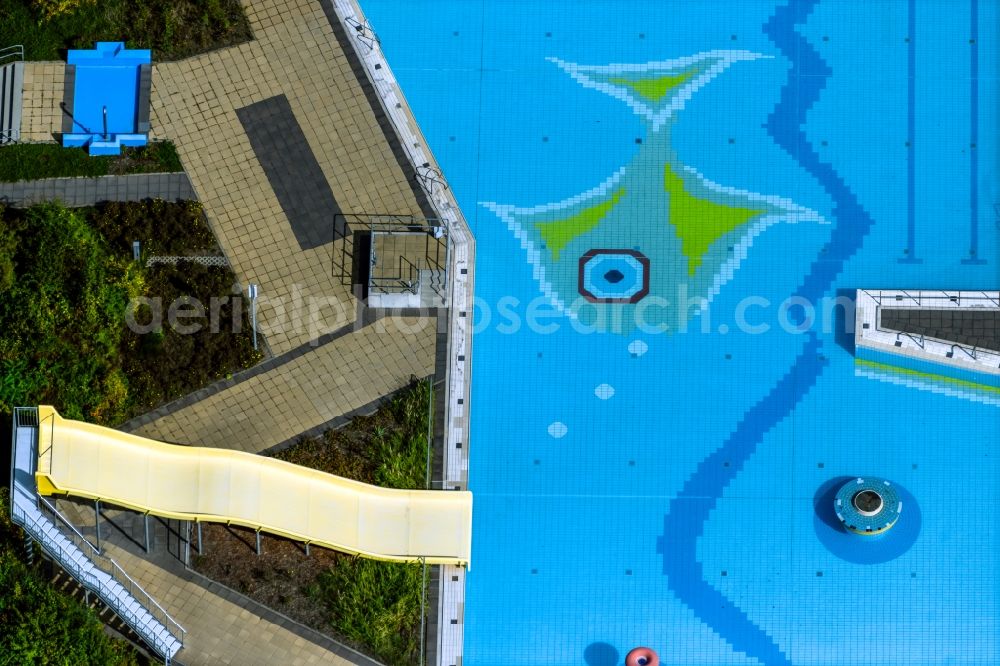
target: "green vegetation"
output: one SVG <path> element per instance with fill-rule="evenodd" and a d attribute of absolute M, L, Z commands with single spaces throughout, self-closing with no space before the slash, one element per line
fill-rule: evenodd
<path fill-rule="evenodd" d="M 19 555 L 24 552 L 24 533 L 9 520 L 9 490 L 0 487 L 0 628 L 0 664 L 28 664 L 133 665 L 137 663 L 136 656 L 131 647 L 123 641 L 112 639 L 105 634 L 100 620 L 93 611 L 54 587 L 34 568 L 27 566 Z"/>
<path fill-rule="evenodd" d="M 420 606 L 423 572 L 421 565 L 385 562 L 341 556 L 308 587 L 308 594 L 328 607 L 330 624 L 337 633 L 370 649 L 379 658 L 392 666 L 406 666 L 420 662 Z M 415 383 L 372 416 L 355 419 L 346 429 L 326 431 L 322 437 L 306 440 L 275 456 L 284 460 L 385 487 L 413 489 L 426 487 L 426 467 L 429 406 L 433 395 L 427 381 Z"/>
<path fill-rule="evenodd" d="M 411 386 L 397 395 L 370 417 L 357 417 L 346 427 L 327 431 L 318 437 L 303 439 L 290 448 L 275 454 L 276 458 L 363 482 L 391 488 L 417 489 L 426 487 L 426 467 L 428 420 L 431 391 L 425 381 L 414 381 Z"/>
<path fill-rule="evenodd" d="M 152 48 L 156 60 L 174 60 L 222 47 L 241 43 L 252 39 L 251 28 L 238 0 L 48 0 L 6 0 L 0 4 L 0 45 L 24 44 L 27 60 L 59 60 L 65 58 L 65 50 L 73 48 L 92 48 L 96 41 L 124 41 L 128 48 Z"/>
<path fill-rule="evenodd" d="M 318 577 L 311 591 L 312 597 L 323 602 L 329 610 L 331 624 L 337 633 L 370 649 L 378 658 L 391 666 L 409 666 L 419 663 L 422 566 L 415 564 L 388 563 L 358 558 L 344 558 Z"/>
<path fill-rule="evenodd" d="M 307 558 L 298 544 L 276 537 L 263 537 L 263 555 L 248 559 L 248 546 L 254 539 L 252 531 L 205 524 L 206 554 L 196 559 L 195 569 L 297 620 L 353 644 L 391 666 L 408 666 L 419 663 L 423 567 L 419 565 L 372 561 L 315 547 Z M 371 416 L 355 418 L 349 425 L 301 441 L 274 456 L 279 459 L 357 480 L 395 488 L 425 488 L 429 409 L 432 393 L 427 381 L 414 382 Z"/>
<path fill-rule="evenodd" d="M 247 325 L 237 332 L 224 325 L 214 334 L 209 326 L 186 336 L 165 325 L 145 335 L 126 327 L 126 315 L 131 299 L 162 297 L 164 314 L 172 300 L 185 295 L 208 304 L 213 296 L 229 296 L 236 278 L 228 268 L 206 267 L 188 262 L 150 267 L 132 260 L 131 241 L 139 239 L 145 252 L 165 250 L 173 254 L 217 252 L 213 236 L 205 226 L 199 204 L 158 202 L 107 204 L 97 208 L 72 210 L 50 203 L 24 210 L 0 209 L 0 413 L 19 405 L 54 404 L 64 416 L 113 425 L 257 362 L 259 354 L 253 350 Z M 246 322 L 242 299 L 221 304 L 219 322 Z M 147 323 L 146 314 L 137 308 L 136 322 Z"/>
<path fill-rule="evenodd" d="M 183 171 L 175 146 L 169 142 L 154 142 L 144 147 L 124 148 L 121 156 L 89 156 L 83 148 L 65 148 L 52 143 L 38 144 L 22 143 L 5 146 L 0 150 L 0 182 L 10 182 L 61 177 L 93 177 L 142 173 L 162 173 Z"/>

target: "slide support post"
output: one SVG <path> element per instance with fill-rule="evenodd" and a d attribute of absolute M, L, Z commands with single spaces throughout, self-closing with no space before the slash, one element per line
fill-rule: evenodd
<path fill-rule="evenodd" d="M 102 551 L 101 537 L 100 518 L 100 500 L 96 498 L 95 503 L 95 521 L 96 541 L 96 545 L 98 552 Z"/>

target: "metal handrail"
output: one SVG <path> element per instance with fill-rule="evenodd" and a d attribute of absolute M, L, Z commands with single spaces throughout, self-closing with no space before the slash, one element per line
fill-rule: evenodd
<path fill-rule="evenodd" d="M 76 537 L 74 540 L 85 552 L 89 549 L 92 561 L 126 588 L 130 595 L 136 598 L 153 615 L 153 610 L 144 601 L 149 603 L 162 614 L 163 624 L 169 629 L 172 624 L 180 631 L 180 636 L 170 631 L 183 644 L 186 631 L 164 608 L 112 558 L 103 553 L 93 544 L 66 518 L 46 499 L 38 496 L 39 503 L 50 511 L 55 518 L 71 531 L 72 535 L 65 535 L 69 538 Z M 105 562 L 111 567 L 110 571 L 101 566 L 100 562 Z"/>
<path fill-rule="evenodd" d="M 362 23 L 353 17 L 347 17 L 346 21 L 356 32 L 359 41 L 368 46 L 369 50 L 374 50 L 376 45 L 381 45 L 380 39 L 366 18 Z"/>
<path fill-rule="evenodd" d="M 14 451 L 12 447 L 11 466 L 11 485 L 12 491 L 11 518 L 26 530 L 45 552 L 85 588 L 93 592 L 139 635 L 149 642 L 152 648 L 169 660 L 169 646 L 160 635 L 145 625 L 136 613 L 136 608 L 108 593 L 107 585 L 68 551 L 56 547 L 47 528 L 52 529 L 75 545 L 79 552 L 91 565 L 109 576 L 141 607 L 183 646 L 187 631 L 113 559 L 102 553 L 49 501 L 37 494 L 32 498 L 39 512 L 36 518 L 18 504 L 15 493 L 22 494 L 27 490 L 14 482 Z M 39 432 L 40 426 L 37 407 L 14 407 L 13 414 L 12 443 L 16 445 L 17 432 L 21 428 L 29 428 Z M 55 520 L 47 520 L 42 510 L 48 510 Z"/>
<path fill-rule="evenodd" d="M 0 145 L 16 143 L 20 140 L 20 129 L 12 129 L 6 130 L 0 130 Z"/>
<path fill-rule="evenodd" d="M 399 260 L 396 275 L 388 276 L 369 276 L 369 286 L 387 292 L 410 292 L 417 295 L 420 290 L 420 269 L 403 256 L 399 256 Z M 410 280 L 404 279 L 408 271 Z"/>
<path fill-rule="evenodd" d="M 863 290 L 859 290 L 868 296 L 880 306 L 892 308 L 894 303 L 898 307 L 904 308 L 923 307 L 933 307 L 937 304 L 945 301 L 955 303 L 958 307 L 963 307 L 963 301 L 967 303 L 966 307 L 973 307 L 977 304 L 983 302 L 989 303 L 989 307 L 1000 307 L 1000 298 L 995 297 L 984 291 L 978 291 L 978 295 L 969 295 L 975 293 L 970 291 L 943 291 L 935 292 L 941 295 L 931 295 L 921 292 L 915 295 L 903 290 Z"/>
<path fill-rule="evenodd" d="M 903 337 L 908 338 L 923 351 L 928 340 L 943 345 L 949 345 L 953 352 L 956 348 L 971 358 L 978 361 L 985 359 L 993 358 L 1000 362 L 1000 352 L 988 349 L 933 337 L 922 334 L 913 334 L 903 331 L 883 327 L 881 323 L 881 316 L 876 320 L 875 331 L 882 333 L 895 334 L 897 341 Z"/>
<path fill-rule="evenodd" d="M 422 184 L 431 183 L 444 187 L 444 189 L 448 189 L 448 185 L 443 179 L 443 175 L 439 169 L 426 163 L 415 169 L 415 176 Z"/>
<path fill-rule="evenodd" d="M 24 62 L 24 46 L 20 44 L 11 46 L 0 49 L 0 64 L 6 64 L 2 62 L 7 59 Z"/>
<path fill-rule="evenodd" d="M 51 548 L 43 537 L 45 530 L 36 519 L 26 513 L 24 509 L 11 502 L 12 517 L 24 527 L 35 539 L 46 553 L 84 587 L 97 595 L 139 635 L 150 641 L 152 647 L 160 654 L 168 658 L 169 647 L 160 636 L 143 631 L 143 625 L 136 614 L 129 608 L 108 595 L 104 594 L 105 587 L 98 578 L 86 570 L 66 553 L 56 548 Z M 88 561 L 94 562 L 88 557 Z"/>
<path fill-rule="evenodd" d="M 399 267 L 400 275 L 403 276 L 404 264 L 408 266 L 410 279 L 409 284 L 409 291 L 414 294 L 419 294 L 421 281 L 420 276 L 420 269 L 414 264 L 403 256 L 399 256 Z"/>

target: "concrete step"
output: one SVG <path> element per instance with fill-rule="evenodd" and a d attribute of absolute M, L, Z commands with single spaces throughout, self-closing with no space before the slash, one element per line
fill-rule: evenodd
<path fill-rule="evenodd" d="M 14 62 L 0 66 L 0 145 L 17 141 L 20 137 L 20 130 L 22 109 L 24 62 Z"/>
<path fill-rule="evenodd" d="M 181 647 L 180 643 L 140 600 L 130 594 L 127 589 L 99 567 L 86 553 L 64 534 L 54 522 L 29 504 L 26 508 L 33 514 L 34 524 L 24 525 L 28 533 L 50 551 L 60 555 L 67 573 L 78 580 L 99 581 L 97 594 L 109 608 L 115 609 L 119 616 L 141 636 L 157 651 L 167 658 L 172 658 Z"/>
<path fill-rule="evenodd" d="M 419 271 L 421 288 L 420 299 L 420 307 L 425 308 L 437 308 L 446 307 L 445 288 L 446 290 L 446 275 L 445 271 L 424 269 Z"/>

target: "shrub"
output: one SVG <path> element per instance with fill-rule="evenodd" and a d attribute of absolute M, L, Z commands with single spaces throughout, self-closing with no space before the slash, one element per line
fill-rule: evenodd
<path fill-rule="evenodd" d="M 90 418 L 99 404 L 108 419 L 121 417 L 127 407 L 124 401 L 116 401 L 102 392 L 117 364 L 123 317 L 130 293 L 136 291 L 136 274 L 126 261 L 109 256 L 101 237 L 88 226 L 80 214 L 54 204 L 33 207 L 18 217 L 10 213 L 4 214 L 2 235 L 14 235 L 19 240 L 13 253 L 14 281 L 0 301 L 0 409 L 6 411 L 19 404 L 57 403 L 68 418 Z"/>
<path fill-rule="evenodd" d="M 93 5 L 96 0 L 32 0 L 31 3 L 37 12 L 46 20 L 50 20 L 57 16 L 71 13 L 79 10 L 84 5 Z"/>
<path fill-rule="evenodd" d="M 57 144 L 47 143 L 22 143 L 4 146 L 0 151 L 0 182 L 11 182 L 61 177 L 98 177 L 111 174 L 121 175 L 138 173 L 179 172 L 183 170 L 175 146 L 169 142 L 153 142 L 144 147 L 124 147 L 120 156 L 89 156 L 83 148 L 65 148 Z"/>
<path fill-rule="evenodd" d="M 17 239 L 13 231 L 4 226 L 0 226 L 0 295 L 7 291 L 14 283 L 15 272 L 14 257 L 17 245 Z M 0 205 L 0 219 L 3 219 L 3 207 Z"/>
<path fill-rule="evenodd" d="M 421 614 L 420 601 L 424 584 L 422 566 L 339 556 L 329 569 L 319 573 L 305 589 L 310 597 L 324 604 L 331 626 L 336 633 L 368 648 L 381 660 L 392 666 L 406 666 L 419 662 Z M 275 456 L 281 459 L 357 480 L 389 487 L 408 489 L 425 488 L 426 482 L 427 438 L 432 391 L 428 381 L 414 382 L 371 416 L 355 418 L 346 428 L 326 431 L 321 438 L 307 438 Z"/>
<path fill-rule="evenodd" d="M 55 60 L 63 58 L 66 48 L 92 48 L 95 41 L 124 41 L 131 48 L 152 49 L 157 60 L 171 60 L 190 56 L 213 49 L 245 42 L 252 38 L 252 31 L 239 0 L 16 0 L 0 2 L 0 44 L 25 44 L 27 58 L 34 60 Z"/>
<path fill-rule="evenodd" d="M 311 595 L 326 604 L 338 632 L 347 638 L 367 646 L 378 656 L 392 666 L 406 666 L 419 663 L 421 592 L 423 580 L 423 570 L 420 564 L 389 563 L 356 558 L 342 558 L 335 566 L 320 574 L 310 591 Z"/>
<path fill-rule="evenodd" d="M 253 348 L 247 321 L 247 305 L 239 294 L 232 296 L 235 277 L 228 268 L 208 267 L 192 262 L 179 262 L 176 266 L 161 264 L 147 269 L 148 293 L 162 300 L 165 318 L 167 304 L 186 298 L 196 299 L 208 308 L 213 297 L 231 296 L 218 307 L 219 329 L 213 332 L 206 319 L 198 332 L 181 334 L 169 326 L 151 334 L 141 334 L 128 330 L 123 333 L 123 367 L 131 385 L 137 411 L 145 411 L 254 364 L 261 359 L 261 354 Z M 233 321 L 239 322 L 240 330 L 232 330 Z"/>
<path fill-rule="evenodd" d="M 89 219 L 91 224 L 108 242 L 113 250 L 125 256 L 132 256 L 132 241 L 140 240 L 143 256 L 160 255 L 214 254 L 220 252 L 212 233 L 205 223 L 201 204 L 195 201 L 173 202 L 153 200 L 141 202 L 108 202 L 98 205 L 91 213 Z"/>
<path fill-rule="evenodd" d="M 125 327 L 125 315 L 131 300 L 140 296 L 160 297 L 165 307 L 178 298 L 196 298 L 208 305 L 213 297 L 230 295 L 236 278 L 228 268 L 208 267 L 189 262 L 147 268 L 132 259 L 131 240 L 140 240 L 147 253 L 170 254 L 214 252 L 215 239 L 205 225 L 199 204 L 157 202 L 108 204 L 97 209 L 70 210 L 51 203 L 24 210 L 0 209 L 0 288 L 5 269 L 13 276 L 0 301 L 0 412 L 18 405 L 54 404 L 65 416 L 113 425 L 258 362 L 262 355 L 253 349 L 243 298 L 232 299 L 219 309 L 222 325 L 216 333 L 208 325 L 193 335 L 183 335 L 170 328 L 143 336 Z"/>

